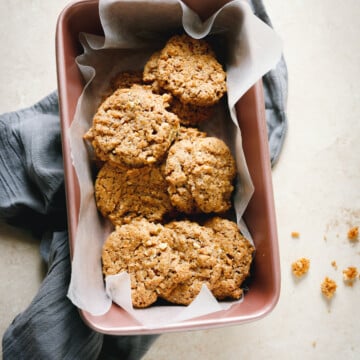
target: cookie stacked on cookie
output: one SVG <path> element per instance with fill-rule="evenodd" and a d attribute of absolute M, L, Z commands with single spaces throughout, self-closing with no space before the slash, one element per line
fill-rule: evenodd
<path fill-rule="evenodd" d="M 137 71 L 122 72 L 112 79 L 109 89 L 94 116 L 92 126 L 84 137 L 92 145 L 95 156 L 102 164 L 95 181 L 95 200 L 100 213 L 111 221 L 115 229 L 104 243 L 102 257 L 104 276 L 127 271 L 131 278 L 133 306 L 146 307 L 152 304 L 159 298 L 178 304 L 188 305 L 200 291 L 202 284 L 206 284 L 218 299 L 232 298 L 237 299 L 242 296 L 241 284 L 248 275 L 254 249 L 250 242 L 242 236 L 234 222 L 219 217 L 231 208 L 231 199 L 236 171 L 235 161 L 226 143 L 215 137 L 211 137 L 196 127 L 204 121 L 210 121 L 214 106 L 226 92 L 226 74 L 210 46 L 205 40 L 195 40 L 186 35 L 174 35 L 160 51 L 156 52 L 150 57 L 141 74 Z M 202 220 L 194 220 L 200 215 Z"/>

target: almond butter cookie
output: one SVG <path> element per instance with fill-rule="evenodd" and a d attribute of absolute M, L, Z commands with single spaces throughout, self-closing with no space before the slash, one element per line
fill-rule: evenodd
<path fill-rule="evenodd" d="M 162 50 L 158 60 L 156 77 L 161 87 L 169 91 L 180 99 L 181 102 L 200 106 L 210 106 L 218 102 L 221 97 L 226 93 L 226 74 L 221 65 L 217 60 L 214 52 L 205 40 L 196 40 L 183 33 L 183 35 L 176 35 L 170 38 Z"/>
<path fill-rule="evenodd" d="M 173 236 L 172 231 L 164 228 L 161 224 L 150 223 L 145 220 L 139 220 L 128 224 L 116 227 L 115 231 L 110 234 L 103 246 L 102 257 L 103 275 L 112 275 L 124 272 L 129 272 L 131 281 L 131 293 L 133 306 L 139 308 L 148 307 L 157 300 L 159 289 L 165 286 L 169 275 L 175 282 L 187 279 L 190 275 L 187 264 L 182 268 L 179 264 L 178 257 L 168 245 L 168 238 Z M 187 276 L 182 277 L 183 273 Z"/>
<path fill-rule="evenodd" d="M 179 126 L 179 120 L 177 116 L 167 110 L 171 96 L 167 94 L 159 95 L 153 93 L 149 87 L 137 85 L 133 85 L 130 89 L 118 89 L 103 102 L 94 116 L 92 127 L 83 138 L 90 141 L 98 158 L 103 161 L 110 160 L 114 163 L 137 167 L 158 163 L 163 159 L 170 146 L 176 137 Z"/>
<path fill-rule="evenodd" d="M 115 225 L 119 225 L 128 223 L 134 219 L 144 218 L 153 222 L 162 220 L 166 214 L 171 213 L 172 207 L 169 196 L 167 192 L 167 185 L 160 167 L 158 166 L 147 166 L 139 168 L 131 168 L 123 166 L 116 166 L 108 161 L 99 171 L 95 184 L 95 196 L 97 207 L 104 217 L 107 217 Z"/>
<path fill-rule="evenodd" d="M 241 233 L 236 223 L 227 219 L 215 217 L 206 222 L 203 226 L 214 230 L 213 241 L 220 249 L 220 265 L 217 271 L 220 277 L 213 276 L 210 283 L 210 289 L 216 298 L 220 300 L 227 298 L 239 299 L 242 295 L 243 291 L 240 287 L 250 274 L 250 268 L 254 255 L 255 249 L 251 242 L 245 237 Z"/>
<path fill-rule="evenodd" d="M 188 214 L 200 212 L 209 213 L 213 212 L 218 213 L 227 211 L 231 206 L 231 196 L 234 188 L 233 181 L 236 175 L 235 161 L 227 145 L 220 139 L 213 137 L 199 137 L 192 140 L 183 140 L 175 142 L 169 151 L 166 162 L 165 169 L 166 180 L 168 183 L 168 190 L 172 204 L 178 210 Z"/>
<path fill-rule="evenodd" d="M 175 250 L 180 252 L 188 262 L 191 276 L 188 280 L 181 282 L 172 288 L 166 288 L 167 292 L 160 291 L 160 296 L 165 299 L 173 303 L 186 305 L 190 304 L 199 293 L 204 283 L 218 300 L 228 299 L 240 299 L 243 293 L 241 286 L 250 273 L 250 266 L 252 261 L 254 248 L 250 242 L 242 235 L 234 222 L 217 217 L 210 220 L 202 226 L 195 222 L 187 221 L 174 221 L 164 226 L 174 231 L 177 236 L 170 238 L 175 242 L 169 245 Z"/>

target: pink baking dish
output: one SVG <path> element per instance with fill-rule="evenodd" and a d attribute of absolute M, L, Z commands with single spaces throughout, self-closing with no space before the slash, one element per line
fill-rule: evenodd
<path fill-rule="evenodd" d="M 236 107 L 238 120 L 242 133 L 244 150 L 255 189 L 253 196 L 244 215 L 245 220 L 252 235 L 257 250 L 253 266 L 249 292 L 246 294 L 244 302 L 234 306 L 230 309 L 184 322 L 168 325 L 150 330 L 141 325 L 117 305 L 113 304 L 109 312 L 101 316 L 94 316 L 80 309 L 83 320 L 88 326 L 99 332 L 116 335 L 127 335 L 157 333 L 202 329 L 241 324 L 259 319 L 270 313 L 277 303 L 280 292 L 280 267 L 271 173 L 264 105 L 262 82 L 259 81 L 241 98 Z M 86 0 L 73 3 L 66 7 L 59 16 L 56 35 L 56 48 L 58 85 L 60 108 L 65 179 L 67 202 L 69 238 L 71 252 L 74 244 L 79 212 L 79 186 L 71 160 L 68 140 L 68 131 L 74 115 L 78 99 L 83 89 L 84 82 L 75 62 L 75 58 L 83 51 L 78 39 L 80 32 L 102 34 L 98 8 L 98 0 Z M 209 15 L 227 1 L 209 1 L 201 6 L 197 0 L 187 0 L 187 4 L 204 17 Z"/>

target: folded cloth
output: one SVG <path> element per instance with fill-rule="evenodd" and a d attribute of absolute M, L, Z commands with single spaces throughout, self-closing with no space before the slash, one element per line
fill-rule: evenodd
<path fill-rule="evenodd" d="M 48 271 L 37 294 L 27 309 L 16 317 L 3 336 L 3 359 L 63 359 L 139 359 L 144 355 L 157 336 L 113 336 L 100 334 L 87 327 L 82 321 L 76 308 L 66 297 L 71 269 L 66 222 L 66 212 L 61 148 L 61 140 L 57 92 L 54 92 L 30 108 L 0 115 L 0 219 L 5 220 L 17 226 L 27 227 L 41 237 L 40 252 L 48 267 Z M 263 79 L 271 161 L 273 165 L 279 156 L 286 130 L 286 116 L 285 111 L 287 92 L 287 72 L 284 59 L 281 59 L 277 67 L 265 75 Z M 270 21 L 260 0 L 253 0 L 252 4 L 255 14 L 270 25 Z"/>
<path fill-rule="evenodd" d="M 3 359 L 138 359 L 144 354 L 156 337 L 152 336 L 131 336 L 119 337 L 104 335 L 91 330 L 83 323 L 76 308 L 66 297 L 71 270 L 66 222 L 66 214 L 61 147 L 60 128 L 57 93 L 54 92 L 30 108 L 11 113 L 0 115 L 0 218 L 8 220 L 13 224 L 31 229 L 41 236 L 40 252 L 48 267 L 48 272 L 37 294 L 27 309 L 16 317 L 5 333 L 3 339 Z"/>
<path fill-rule="evenodd" d="M 268 138 L 271 164 L 274 166 L 278 159 L 283 145 L 287 128 L 287 121 L 286 108 L 288 89 L 288 75 L 286 63 L 283 56 L 278 63 L 276 68 L 264 75 L 263 80 L 264 94 L 265 100 L 266 118 L 268 133 Z M 267 24 L 272 27 L 272 24 L 270 19 L 261 0 L 251 0 L 250 4 L 255 15 Z"/>

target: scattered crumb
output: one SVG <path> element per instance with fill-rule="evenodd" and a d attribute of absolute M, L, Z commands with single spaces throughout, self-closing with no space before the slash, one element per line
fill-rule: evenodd
<path fill-rule="evenodd" d="M 315 341 L 312 342 L 312 347 L 315 348 L 317 344 L 317 342 Z"/>
<path fill-rule="evenodd" d="M 354 241 L 358 239 L 359 233 L 359 227 L 357 226 L 350 228 L 347 234 L 348 239 L 352 241 Z"/>
<path fill-rule="evenodd" d="M 300 233 L 296 231 L 292 231 L 294 232 L 291 232 L 291 237 L 294 238 L 299 238 L 300 237 Z"/>
<path fill-rule="evenodd" d="M 343 280 L 348 286 L 352 286 L 358 275 L 359 274 L 357 268 L 353 266 L 349 266 L 349 267 L 343 270 Z"/>
<path fill-rule="evenodd" d="M 338 269 L 338 266 L 335 260 L 334 259 L 331 263 L 332 267 L 336 270 Z"/>
<path fill-rule="evenodd" d="M 321 291 L 323 295 L 330 299 L 332 298 L 336 291 L 337 286 L 336 282 L 328 277 L 327 278 L 326 276 L 321 285 Z"/>
<path fill-rule="evenodd" d="M 292 273 L 297 277 L 301 277 L 307 273 L 309 269 L 310 265 L 310 260 L 306 258 L 301 258 L 296 261 L 292 263 Z"/>
<path fill-rule="evenodd" d="M 325 234 L 323 237 L 324 241 L 328 240 L 327 239 L 327 236 Z"/>

